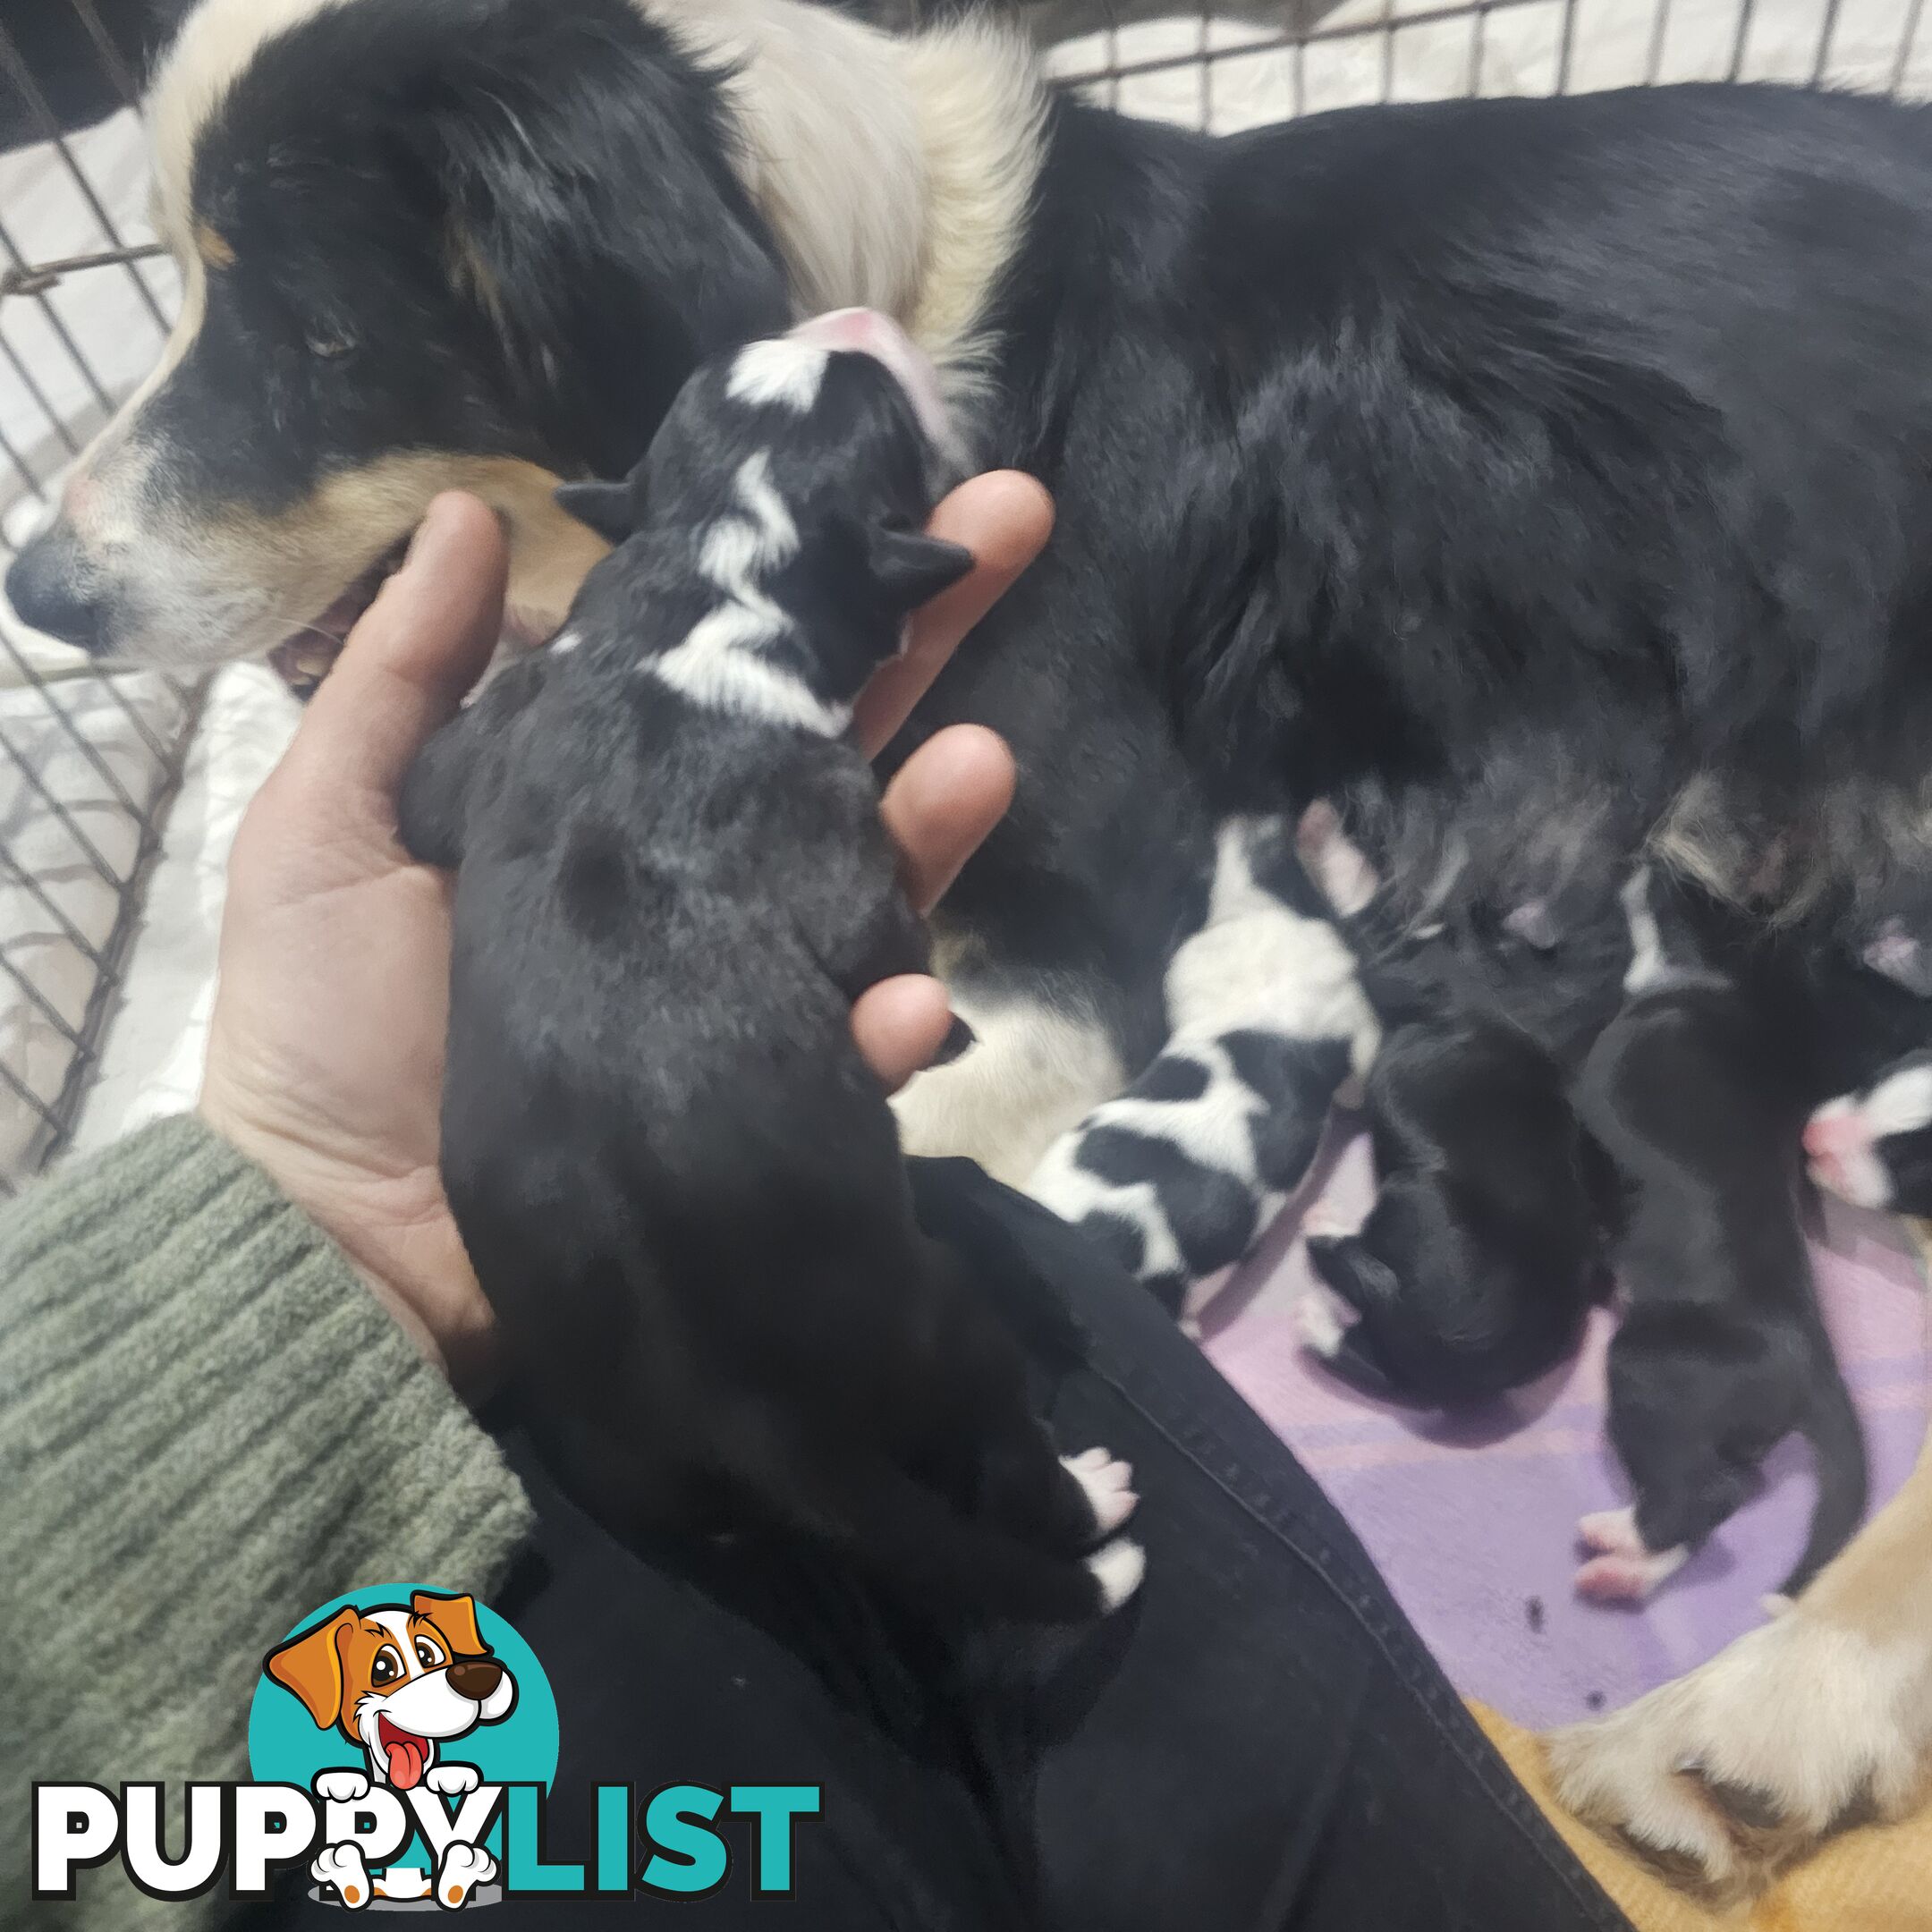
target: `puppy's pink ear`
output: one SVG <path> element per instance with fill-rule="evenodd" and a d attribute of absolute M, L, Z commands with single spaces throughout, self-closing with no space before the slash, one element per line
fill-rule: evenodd
<path fill-rule="evenodd" d="M 445 1596 L 419 1591 L 412 1594 L 411 1604 L 412 1614 L 433 1623 L 445 1638 L 453 1656 L 478 1657 L 489 1654 L 489 1647 L 480 1632 L 473 1597 L 467 1594 Z"/>
<path fill-rule="evenodd" d="M 974 566 L 973 554 L 963 547 L 910 530 L 879 528 L 870 532 L 869 562 L 872 575 L 889 609 L 908 615 L 962 579 Z"/>
<path fill-rule="evenodd" d="M 318 1729 L 335 1728 L 342 1716 L 344 1685 L 337 1635 L 356 1621 L 356 1612 L 345 1607 L 326 1623 L 291 1640 L 267 1655 L 263 1672 L 300 1699 Z"/>

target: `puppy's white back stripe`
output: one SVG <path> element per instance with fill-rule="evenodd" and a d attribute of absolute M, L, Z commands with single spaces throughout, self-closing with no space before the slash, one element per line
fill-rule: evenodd
<path fill-rule="evenodd" d="M 757 404 L 782 405 L 802 414 L 809 411 L 817 402 L 829 359 L 826 349 L 786 337 L 753 343 L 742 350 L 735 360 L 727 384 L 727 396 L 733 400 Z"/>
<path fill-rule="evenodd" d="M 823 701 L 799 678 L 759 653 L 757 647 L 775 636 L 760 613 L 733 603 L 709 613 L 671 650 L 643 661 L 641 670 L 701 707 L 815 731 L 827 736 L 840 735 L 851 722 L 850 708 Z"/>

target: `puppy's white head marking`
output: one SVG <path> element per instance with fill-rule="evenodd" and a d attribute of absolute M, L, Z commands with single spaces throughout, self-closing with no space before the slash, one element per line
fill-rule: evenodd
<path fill-rule="evenodd" d="M 830 357 L 826 348 L 789 336 L 753 343 L 740 352 L 730 372 L 726 393 L 731 400 L 758 405 L 782 406 L 801 415 L 810 412 L 818 400 Z"/>

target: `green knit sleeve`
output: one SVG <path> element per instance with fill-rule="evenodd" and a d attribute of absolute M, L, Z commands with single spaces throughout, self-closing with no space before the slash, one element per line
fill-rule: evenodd
<path fill-rule="evenodd" d="M 191 1117 L 164 1122 L 33 1188 L 0 1212 L 0 1925 L 55 1923 L 72 1932 L 205 1924 L 231 1910 L 216 1899 L 185 1907 L 147 1901 L 113 1867 L 82 1876 L 74 1905 L 32 1905 L 27 1868 L 31 1780 L 187 1782 L 246 1777 L 246 1716 L 264 1652 L 315 1606 L 367 1582 L 409 1581 L 485 1596 L 498 1583 L 530 1527 L 530 1503 L 492 1443 L 319 1232 L 254 1167 Z"/>

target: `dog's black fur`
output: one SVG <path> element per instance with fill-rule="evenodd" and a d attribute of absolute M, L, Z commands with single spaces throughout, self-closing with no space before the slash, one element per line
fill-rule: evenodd
<path fill-rule="evenodd" d="M 1802 1432 L 1813 1445 L 1819 1491 L 1806 1546 L 1784 1588 L 1794 1594 L 1845 1544 L 1863 1516 L 1868 1482 L 1862 1431 L 1818 1308 L 1798 1208 L 1796 1149 L 1804 1106 L 1792 1079 L 1792 1058 L 1734 981 L 1699 964 L 1663 964 L 1600 1037 L 1576 1089 L 1580 1116 L 1626 1177 L 1630 1204 L 1615 1260 L 1627 1303 L 1609 1352 L 1609 1435 L 1635 1489 L 1635 1529 L 1649 1554 L 1697 1546 L 1752 1493 L 1764 1456 L 1789 1432 Z M 1666 928 L 1675 960 L 1686 925 Z"/>
<path fill-rule="evenodd" d="M 886 1099 L 852 1039 L 850 1003 L 881 976 L 925 968 L 925 932 L 905 901 L 869 767 L 850 740 L 688 697 L 665 682 L 670 650 L 721 602 L 712 538 L 758 534 L 735 479 L 750 458 L 796 531 L 766 555 L 756 591 L 784 624 L 752 648 L 830 705 L 844 705 L 898 645 L 906 615 L 970 564 L 967 553 L 916 534 L 932 503 L 925 439 L 896 381 L 867 355 L 833 355 L 809 415 L 729 399 L 730 359 L 701 369 L 684 391 L 626 496 L 639 528 L 587 580 L 559 651 L 513 666 L 425 750 L 405 786 L 402 827 L 416 854 L 458 869 L 442 1162 L 450 1199 L 545 1440 L 579 1496 L 614 1528 L 749 1523 L 827 1541 L 907 1598 L 947 1611 L 1074 1620 L 1104 1600 L 1081 1555 L 1097 1539 L 1094 1510 L 1030 1410 L 1020 1352 L 943 1250 L 919 1233 Z"/>
<path fill-rule="evenodd" d="M 1385 1040 L 1369 1077 L 1367 1100 L 1379 1185 L 1374 1208 L 1357 1235 L 1309 1237 L 1307 1251 L 1318 1275 L 1359 1314 L 1330 1366 L 1367 1389 L 1428 1402 L 1456 1403 L 1494 1396 L 1546 1370 L 1574 1351 L 1589 1306 L 1608 1285 L 1602 1248 L 1614 1190 L 1607 1165 L 1577 1125 L 1556 1062 L 1524 1033 L 1504 1021 L 1470 1015 L 1445 1026 L 1402 1028 Z"/>

